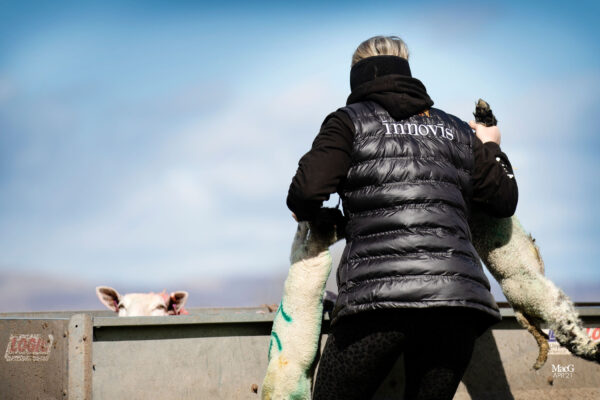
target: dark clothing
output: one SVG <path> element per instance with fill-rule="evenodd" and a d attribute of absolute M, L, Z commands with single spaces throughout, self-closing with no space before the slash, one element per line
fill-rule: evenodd
<path fill-rule="evenodd" d="M 348 221 L 346 227 L 346 246 L 337 271 L 338 297 L 332 316 L 332 324 L 347 315 L 387 308 L 419 308 L 449 306 L 475 308 L 488 314 L 498 322 L 501 318 L 472 240 L 468 222 L 473 157 L 472 146 L 474 136 L 467 124 L 455 117 L 433 108 L 397 122 L 383 107 L 372 101 L 353 104 L 342 109 L 351 117 L 355 130 L 351 161 L 341 193 L 344 211 Z"/>
<path fill-rule="evenodd" d="M 295 213 L 299 220 L 306 221 L 313 219 L 324 201 L 329 199 L 330 194 L 341 191 L 351 160 L 352 145 L 354 140 L 355 129 L 351 119 L 345 111 L 337 110 L 326 117 L 317 136 L 312 145 L 312 149 L 301 158 L 298 169 L 289 188 L 287 203 L 290 210 Z M 509 159 L 501 150 L 499 145 L 492 142 L 483 143 L 475 136 L 473 142 L 474 165 L 472 179 L 472 203 L 490 215 L 498 217 L 507 217 L 513 215 L 517 204 L 518 190 L 514 179 L 509 179 L 508 174 L 513 174 Z M 395 120 L 400 120 L 430 108 L 432 103 L 425 91 L 418 91 L 420 85 L 415 82 L 403 85 L 412 78 L 397 76 L 384 76 L 376 81 L 359 86 L 360 91 L 351 94 L 348 100 L 348 104 L 366 100 L 372 100 L 383 106 Z M 502 165 L 506 165 L 506 172 Z"/>
<path fill-rule="evenodd" d="M 378 77 L 395 75 L 393 76 L 413 77 L 410 68 L 408 60 L 395 56 L 385 55 L 377 57 L 377 62 L 372 62 L 373 59 L 364 59 L 359 61 L 352 67 L 350 75 L 350 87 L 352 92 L 358 94 L 358 87 L 362 87 L 363 83 L 370 83 Z"/>
<path fill-rule="evenodd" d="M 356 126 L 347 108 L 342 108 L 327 117 L 309 152 L 302 157 L 288 193 L 287 204 L 300 220 L 310 220 L 314 218 L 322 204 L 333 193 L 337 191 L 344 200 L 344 191 L 348 183 L 350 167 L 355 160 Z M 464 142 L 469 137 L 468 151 L 463 155 L 473 161 L 468 168 L 469 182 L 465 181 L 464 167 L 451 163 L 449 174 L 455 173 L 461 176 L 461 191 L 466 205 L 462 211 L 467 219 L 471 207 L 476 207 L 493 216 L 507 217 L 513 214 L 517 205 L 518 190 L 508 158 L 495 143 L 481 143 L 466 124 L 455 117 L 448 115 L 461 133 Z M 380 64 L 381 57 L 372 57 L 363 61 L 357 74 L 353 66 L 351 76 L 353 89 L 347 100 L 348 106 L 373 103 L 382 107 L 396 123 L 405 122 L 426 111 L 439 114 L 444 112 L 430 108 L 433 103 L 421 82 L 408 75 L 390 73 L 394 67 L 391 63 Z M 463 287 L 464 298 L 456 297 L 455 305 L 464 305 L 478 308 L 497 320 L 499 316 L 495 303 L 489 292 L 489 283 L 483 274 L 479 261 L 472 262 L 470 274 L 464 267 L 454 271 L 449 265 L 437 261 L 435 256 L 420 257 L 420 242 L 397 236 L 395 241 L 371 244 L 370 256 L 377 256 L 377 252 L 387 255 L 395 251 L 399 256 L 398 243 L 405 247 L 414 244 L 413 254 L 423 284 L 433 272 L 439 285 L 435 291 L 429 293 L 424 285 L 419 295 L 419 285 L 415 281 L 403 286 L 404 305 L 417 307 L 432 306 L 440 293 L 446 301 L 459 292 L 443 290 L 440 279 L 452 279 L 454 288 L 458 285 L 459 275 L 474 278 Z M 370 297 L 379 296 L 371 307 L 378 308 L 376 303 L 383 304 L 388 294 L 401 292 L 400 278 L 416 267 L 405 264 L 405 268 L 397 271 L 395 263 L 388 259 L 386 263 L 378 263 L 390 278 L 396 271 L 396 278 L 390 284 L 380 283 L 388 291 L 382 294 L 375 286 L 371 292 L 365 288 L 360 296 L 368 302 Z M 457 224 L 463 241 L 458 248 L 445 246 L 446 253 L 450 253 L 457 258 L 466 253 L 466 261 L 473 261 L 472 245 L 465 253 L 464 239 L 471 240 L 469 228 L 459 227 L 465 222 L 452 218 L 452 222 Z M 392 195 L 384 196 L 389 203 L 385 206 L 398 206 L 393 201 L 415 202 L 410 198 L 412 191 L 395 190 Z M 387 178 L 399 177 L 404 180 L 414 171 L 404 169 L 411 164 L 404 163 L 397 170 L 389 169 Z M 428 169 L 434 164 L 416 160 L 414 164 L 419 165 L 418 178 L 427 177 Z M 346 267 L 349 275 L 355 272 L 368 279 L 367 266 L 356 270 L 347 264 L 337 273 L 343 273 Z M 473 280 L 480 282 L 474 294 L 468 290 Z M 444 203 L 444 197 L 426 199 L 440 204 Z M 388 231 L 379 224 L 372 233 Z M 352 250 L 355 256 L 362 256 L 347 246 L 345 256 Z M 393 154 L 393 156 L 418 156 L 418 154 Z M 397 301 L 386 304 L 395 307 L 401 306 Z M 402 225 L 402 221 L 395 221 L 400 228 L 410 228 Z M 428 306 L 421 302 L 424 298 L 429 298 Z M 345 300 L 342 291 L 339 300 L 342 304 Z M 433 250 L 436 246 L 428 246 L 427 252 Z M 369 205 L 364 211 L 378 207 Z M 372 223 L 368 218 L 364 218 L 366 224 Z M 399 210 L 399 216 L 408 212 Z M 446 214 L 438 212 L 441 219 Z M 455 156 L 450 154 L 450 159 L 454 161 Z M 454 154 L 462 153 L 454 149 Z M 430 236 L 439 234 L 433 231 Z"/>
<path fill-rule="evenodd" d="M 313 396 L 313 400 L 360 400 L 371 399 L 400 356 L 404 353 L 405 376 L 404 397 L 398 387 L 398 398 L 413 400 L 451 400 L 470 361 L 476 339 L 480 332 L 473 322 L 475 318 L 469 309 L 432 308 L 421 310 L 414 309 L 390 310 L 360 314 L 345 318 L 338 325 L 333 327 L 320 360 Z"/>

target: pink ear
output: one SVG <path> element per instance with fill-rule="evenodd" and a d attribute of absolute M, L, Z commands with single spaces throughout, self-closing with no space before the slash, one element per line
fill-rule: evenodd
<path fill-rule="evenodd" d="M 119 293 L 114 289 L 110 287 L 100 286 L 96 288 L 96 293 L 101 302 L 109 309 L 113 311 L 118 312 L 118 304 L 121 297 Z"/>
<path fill-rule="evenodd" d="M 170 300 L 169 309 L 172 309 L 174 314 L 177 315 L 183 314 L 187 314 L 187 311 L 183 308 L 186 302 L 188 297 L 188 293 L 184 291 L 177 291 L 170 294 Z"/>

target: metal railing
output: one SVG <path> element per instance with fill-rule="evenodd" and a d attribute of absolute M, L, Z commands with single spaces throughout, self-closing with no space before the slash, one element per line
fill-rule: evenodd
<path fill-rule="evenodd" d="M 253 390 L 261 385 L 267 365 L 267 352 L 274 313 L 263 308 L 191 308 L 187 316 L 118 318 L 108 311 L 73 311 L 0 314 L 0 344 L 7 351 L 0 361 L 0 399 L 52 398 L 57 399 L 161 399 L 166 397 L 177 399 L 257 399 L 261 396 Z M 482 335 L 477 341 L 471 362 L 454 399 L 525 398 L 600 398 L 600 365 L 566 354 L 554 342 L 548 361 L 538 372 L 531 369 L 538 352 L 534 339 L 516 323 L 512 309 L 500 303 L 503 320 Z M 376 399 L 397 398 L 403 387 L 404 365 L 401 356 L 394 369 L 378 391 Z M 577 310 L 585 326 L 600 337 L 600 303 L 577 303 Z M 570 377 L 556 375 L 557 366 L 568 366 L 573 370 Z M 329 318 L 325 315 L 322 334 L 328 334 Z M 439 326 L 439 334 L 443 336 L 446 326 Z M 50 345 L 45 347 L 42 340 Z"/>

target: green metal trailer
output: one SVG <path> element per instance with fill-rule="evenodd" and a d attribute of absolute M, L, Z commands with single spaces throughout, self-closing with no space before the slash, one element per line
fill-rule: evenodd
<path fill-rule="evenodd" d="M 187 316 L 118 318 L 108 311 L 13 313 L 0 314 L 0 344 L 6 352 L 0 363 L 0 400 L 56 399 L 228 399 L 259 399 L 261 385 L 267 365 L 267 352 L 274 313 L 265 308 L 192 308 Z M 518 325 L 510 308 L 505 306 L 501 308 L 503 320 L 478 339 L 471 361 L 454 399 L 600 399 L 600 365 L 574 357 L 552 341 L 549 359 L 541 370 L 532 369 L 538 350 L 534 339 Z M 375 399 L 400 399 L 403 387 L 404 364 L 401 356 L 393 370 L 379 389 Z M 577 309 L 590 336 L 600 341 L 600 304 L 578 304 Z M 323 326 L 323 336 L 327 334 L 329 327 L 327 314 Z M 447 326 L 438 326 L 439 335 L 443 336 Z"/>

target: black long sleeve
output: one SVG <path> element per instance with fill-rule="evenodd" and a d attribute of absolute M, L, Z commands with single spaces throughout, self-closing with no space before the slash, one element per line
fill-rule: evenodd
<path fill-rule="evenodd" d="M 299 221 L 312 220 L 317 213 L 323 202 L 329 199 L 330 194 L 337 192 L 341 186 L 345 178 L 351 162 L 351 153 L 355 130 L 352 121 L 344 111 L 336 111 L 326 117 L 317 136 L 313 142 L 311 150 L 300 159 L 298 168 L 290 186 L 287 199 L 288 208 L 295 214 Z"/>
<path fill-rule="evenodd" d="M 336 111 L 326 117 L 310 151 L 301 158 L 297 171 L 290 186 L 287 199 L 288 208 L 297 215 L 298 220 L 312 220 L 317 213 L 323 202 L 329 199 L 330 193 L 339 192 L 351 163 L 351 155 L 355 129 L 350 117 L 344 111 Z M 474 136 L 474 164 L 472 176 L 472 205 L 495 217 L 508 217 L 514 214 L 518 199 L 518 190 L 511 165 L 506 155 L 500 149 L 498 144 L 491 142 L 482 143 L 478 138 Z"/>
<path fill-rule="evenodd" d="M 482 143 L 480 139 L 475 136 L 473 145 L 474 157 L 474 166 L 472 176 L 472 184 L 473 190 L 472 201 L 474 206 L 491 215 L 499 218 L 512 216 L 515 212 L 518 200 L 518 189 L 511 164 L 506 154 L 501 151 L 500 147 L 497 143 L 491 142 Z"/>

